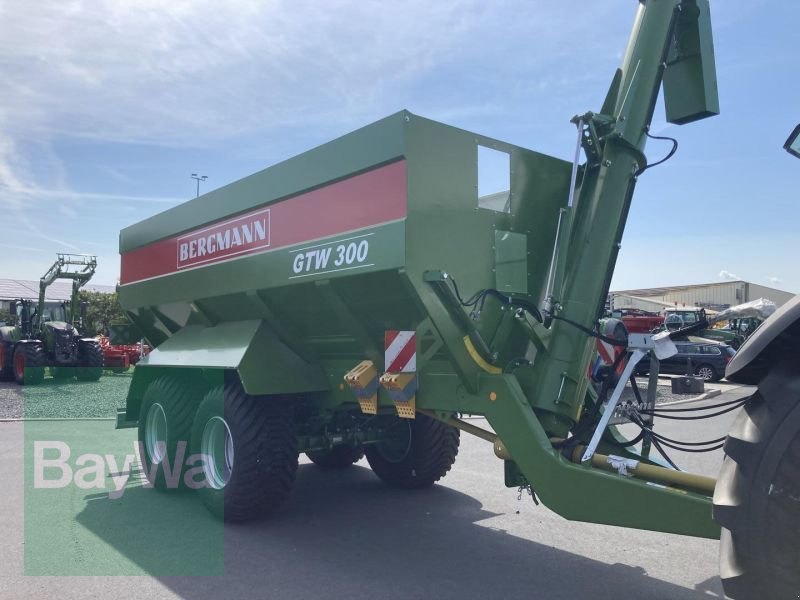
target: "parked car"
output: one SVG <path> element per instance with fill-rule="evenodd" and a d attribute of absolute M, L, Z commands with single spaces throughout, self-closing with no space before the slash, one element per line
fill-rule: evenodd
<path fill-rule="evenodd" d="M 687 374 L 689 367 L 689 361 L 691 361 L 693 373 L 707 381 L 719 381 L 724 375 L 726 366 L 734 356 L 736 351 L 730 345 L 709 340 L 680 340 L 674 342 L 679 352 L 672 357 L 660 361 L 660 372 L 667 374 Z M 643 361 L 637 369 L 637 374 L 646 374 L 649 369 L 649 361 Z"/>

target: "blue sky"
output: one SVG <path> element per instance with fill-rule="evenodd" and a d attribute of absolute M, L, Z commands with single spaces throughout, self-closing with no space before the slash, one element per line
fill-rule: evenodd
<path fill-rule="evenodd" d="M 100 263 L 95 283 L 114 283 L 118 275 L 117 237 L 119 229 L 194 196 L 193 171 L 210 177 L 201 190 L 218 187 L 403 108 L 434 119 L 563 158 L 571 158 L 575 128 L 568 121 L 574 114 L 598 109 L 625 45 L 637 2 L 631 0 L 573 1 L 526 0 L 366 2 L 362 0 L 291 1 L 77 0 L 0 0 L 0 273 L 0 277 L 37 278 L 60 250 L 96 253 Z M 640 178 L 614 279 L 615 289 L 719 281 L 731 276 L 800 293 L 798 181 L 800 164 L 780 148 L 800 116 L 800 55 L 796 44 L 800 5 L 796 0 L 711 0 L 722 115 L 684 127 L 668 126 L 659 107 L 653 131 L 679 138 L 678 155 Z M 659 158 L 669 146 L 653 142 L 647 148 L 652 161 Z"/>

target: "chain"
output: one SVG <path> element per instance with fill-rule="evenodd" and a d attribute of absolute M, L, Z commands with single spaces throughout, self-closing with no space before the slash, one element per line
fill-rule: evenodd
<path fill-rule="evenodd" d="M 523 492 L 527 490 L 528 497 L 529 495 L 536 506 L 539 506 L 539 501 L 535 493 L 532 489 L 530 485 L 525 485 L 523 486 L 519 486 L 517 490 L 517 507 L 516 514 L 520 514 L 522 502 Z"/>

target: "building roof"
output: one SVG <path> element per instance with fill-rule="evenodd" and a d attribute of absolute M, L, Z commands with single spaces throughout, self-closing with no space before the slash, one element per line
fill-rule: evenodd
<path fill-rule="evenodd" d="M 39 287 L 39 280 L 0 279 L 0 300 L 7 301 L 21 299 L 27 299 L 34 300 L 38 299 Z M 53 301 L 65 301 L 70 299 L 72 287 L 72 283 L 68 281 L 56 281 L 48 287 L 46 295 L 46 300 Z M 87 284 L 82 288 L 87 291 L 106 293 L 115 293 L 115 287 L 107 285 L 99 285 Z"/>
<path fill-rule="evenodd" d="M 715 287 L 745 282 L 741 280 L 726 280 L 726 281 L 701 284 L 697 284 L 670 286 L 649 288 L 626 290 L 617 290 L 612 293 L 643 297 L 652 296 L 662 296 L 672 292 L 676 292 L 693 289 Z"/>
<path fill-rule="evenodd" d="M 644 297 L 653 296 L 662 296 L 672 292 L 678 292 L 695 289 L 726 286 L 732 284 L 750 284 L 784 293 L 792 293 L 769 287 L 739 279 L 735 280 L 729 280 L 707 283 L 659 287 L 638 289 L 618 290 L 613 291 L 610 293 Z"/>
<path fill-rule="evenodd" d="M 665 308 L 674 306 L 674 303 L 661 301 L 654 298 L 643 296 L 635 296 L 626 292 L 611 292 L 614 296 L 621 297 L 626 297 L 637 301 L 644 302 L 661 306 Z"/>

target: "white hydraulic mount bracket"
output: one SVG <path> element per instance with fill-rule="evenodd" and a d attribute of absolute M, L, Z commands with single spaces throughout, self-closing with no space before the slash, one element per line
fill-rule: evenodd
<path fill-rule="evenodd" d="M 652 351 L 660 361 L 677 353 L 677 349 L 669 336 L 669 332 L 665 331 L 654 335 L 633 333 L 628 335 L 628 351 L 632 352 L 609 400 L 599 423 L 582 457 L 582 463 L 591 460 L 615 410 L 626 384 L 638 363 Z"/>

